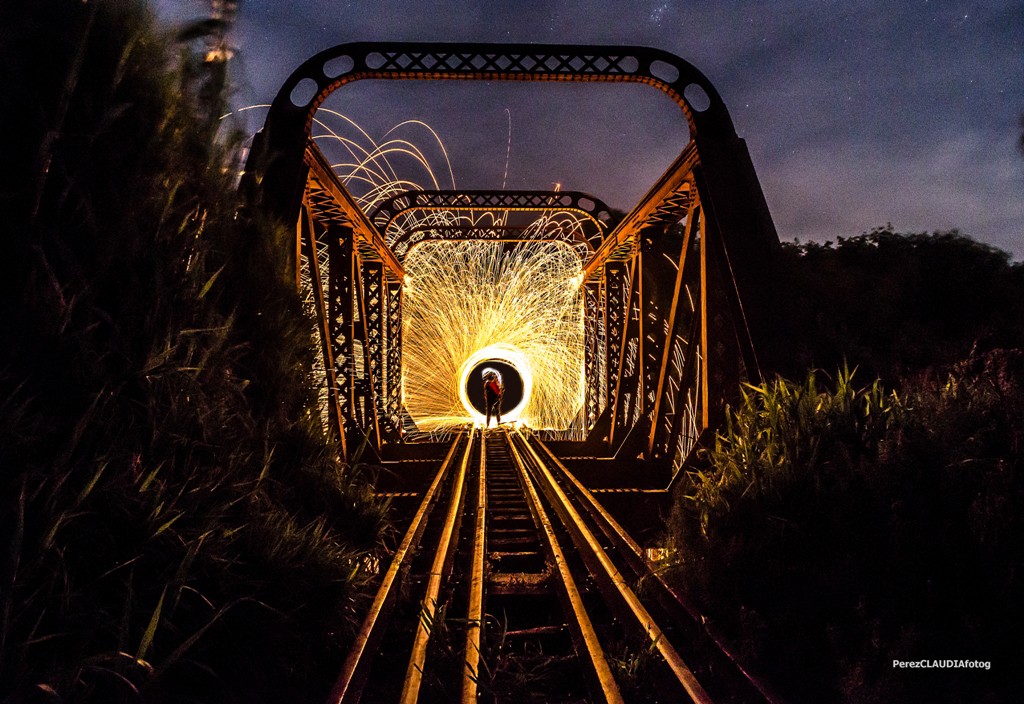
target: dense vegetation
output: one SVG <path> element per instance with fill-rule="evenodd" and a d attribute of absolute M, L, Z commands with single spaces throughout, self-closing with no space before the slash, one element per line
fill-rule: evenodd
<path fill-rule="evenodd" d="M 1024 651 L 1014 630 L 1024 613 L 1024 268 L 1001 251 L 954 232 L 907 235 L 885 228 L 834 243 L 785 244 L 782 256 L 779 369 L 786 375 L 745 389 L 699 469 L 688 474 L 676 497 L 670 530 L 681 561 L 676 576 L 689 595 L 768 678 L 793 702 L 1015 702 L 1021 700 L 1016 665 Z M 892 660 L 959 659 L 989 662 L 991 670 L 900 670 Z M 841 370 L 831 375 L 806 369 Z"/>
<path fill-rule="evenodd" d="M 159 36 L 140 1 L 3 3 L 0 81 L 3 87 L 0 232 L 4 245 L 0 276 L 0 537 L 4 566 L 0 588 L 0 701 L 83 702 L 291 702 L 321 700 L 339 665 L 367 579 L 360 565 L 378 549 L 384 516 L 365 481 L 340 462 L 322 432 L 310 388 L 310 325 L 277 257 L 289 232 L 242 209 L 235 197 L 232 138 L 214 139 L 222 72 L 197 58 L 194 45 Z"/>
<path fill-rule="evenodd" d="M 949 365 L 966 358 L 973 350 L 1024 347 L 1024 264 L 1010 262 L 1008 253 L 955 232 L 901 234 L 881 227 L 861 236 L 824 243 L 784 244 L 779 269 L 782 306 L 779 363 L 784 375 L 800 379 L 810 368 L 837 369 L 847 360 L 859 366 L 861 379 L 879 376 L 889 384 L 934 365 Z"/>

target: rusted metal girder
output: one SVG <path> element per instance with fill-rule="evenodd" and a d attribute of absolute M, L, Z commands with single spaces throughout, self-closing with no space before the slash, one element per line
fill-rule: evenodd
<path fill-rule="evenodd" d="M 331 326 L 329 325 L 328 298 L 324 290 L 324 275 L 320 268 L 318 240 L 316 226 L 307 206 L 303 210 L 304 217 L 300 218 L 299 243 L 304 248 L 309 269 L 309 284 L 312 291 L 318 326 L 317 335 L 321 344 L 321 352 L 327 390 L 327 425 L 331 432 L 339 443 L 343 454 L 347 454 L 347 450 L 344 417 L 338 393 L 337 369 L 335 365 Z"/>
<path fill-rule="evenodd" d="M 574 232 L 567 233 L 563 231 L 548 233 L 525 234 L 529 228 L 521 226 L 455 225 L 437 226 L 433 225 L 420 225 L 405 232 L 392 243 L 392 249 L 402 262 L 415 247 L 430 241 L 483 241 L 517 243 L 528 242 L 563 242 L 569 245 L 583 245 L 590 256 L 594 251 L 592 245 L 580 233 Z"/>
<path fill-rule="evenodd" d="M 386 287 L 386 300 L 387 316 L 385 337 L 387 358 L 385 368 L 385 407 L 390 426 L 394 433 L 389 439 L 397 440 L 402 434 L 402 338 L 402 314 L 403 292 L 401 284 L 389 282 Z"/>
<path fill-rule="evenodd" d="M 611 216 L 610 208 L 594 196 L 578 191 L 504 191 L 482 190 L 409 190 L 391 197 L 382 202 L 369 218 L 381 232 L 387 235 L 395 221 L 403 215 L 418 211 L 450 211 L 454 210 L 475 211 L 525 212 L 540 211 L 567 211 L 581 214 L 594 225 L 594 231 L 589 239 L 596 238 L 599 245 L 607 229 L 607 223 Z"/>
<path fill-rule="evenodd" d="M 727 109 L 711 82 L 689 62 L 663 50 L 634 46 L 444 43 L 384 43 L 366 42 L 338 45 L 309 58 L 286 80 L 273 102 L 264 127 L 254 142 L 246 172 L 250 183 L 259 184 L 260 200 L 285 221 L 293 221 L 309 170 L 299 156 L 307 147 L 314 113 L 327 97 L 339 87 L 360 80 L 413 80 L 436 79 L 461 80 L 561 81 L 646 84 L 661 90 L 681 107 L 694 139 L 699 135 L 712 139 L 735 139 L 735 131 Z"/>
<path fill-rule="evenodd" d="M 745 144 L 737 135 L 724 104 L 713 85 L 691 64 L 667 52 L 641 47 L 492 44 L 356 43 L 329 48 L 306 61 L 285 81 L 251 150 L 245 182 L 254 203 L 289 224 L 297 222 L 304 193 L 315 216 L 353 229 L 359 259 L 381 262 L 390 282 L 402 279 L 401 264 L 373 221 L 362 214 L 309 138 L 314 112 L 341 85 L 364 79 L 401 80 L 413 79 L 620 82 L 647 84 L 664 92 L 682 109 L 691 138 L 684 150 L 642 200 L 602 242 L 584 266 L 586 284 L 604 284 L 606 373 L 618 377 L 607 382 L 607 405 L 601 423 L 610 424 L 605 441 L 627 434 L 649 456 L 672 450 L 681 421 L 680 402 L 697 403 L 687 417 L 697 413 L 704 428 L 723 412 L 724 402 L 739 375 L 761 377 L 762 362 L 757 353 L 758 342 L 770 337 L 775 303 L 771 263 L 779 242 Z M 647 318 L 677 310 L 682 290 L 675 285 L 668 300 L 664 290 L 685 273 L 666 275 L 661 258 L 685 267 L 686 246 L 674 252 L 675 240 L 659 243 L 689 211 L 699 201 L 699 282 L 694 283 L 701 323 L 695 326 L 676 319 L 664 330 L 664 321 Z M 686 363 L 672 362 L 658 344 L 679 348 L 686 342 Z M 397 200 L 379 215 L 386 229 L 402 209 Z M 627 266 L 632 273 L 628 284 L 623 274 Z"/>
<path fill-rule="evenodd" d="M 309 169 L 308 182 L 308 199 L 314 219 L 323 222 L 335 222 L 351 228 L 356 239 L 356 244 L 362 261 L 377 261 L 383 264 L 390 280 L 401 281 L 404 277 L 404 271 L 401 264 L 387 245 L 384 238 L 341 183 L 319 149 L 309 141 L 304 151 L 305 161 Z"/>
<path fill-rule="evenodd" d="M 698 153 L 694 142 L 690 142 L 666 172 L 633 209 L 606 238 L 584 268 L 584 280 L 588 281 L 599 275 L 604 265 L 610 261 L 628 261 L 636 254 L 639 233 L 645 228 L 677 222 L 686 213 L 690 203 L 696 193 L 693 182 L 692 168 L 698 163 Z"/>
<path fill-rule="evenodd" d="M 379 42 L 361 42 L 335 46 L 316 54 L 304 63 L 286 80 L 274 102 L 274 107 L 285 101 L 294 106 L 308 128 L 312 114 L 333 91 L 345 84 L 364 79 L 429 79 L 539 81 L 628 82 L 650 85 L 664 92 L 683 109 L 694 129 L 734 133 L 731 121 L 713 85 L 690 63 L 666 51 L 647 47 L 591 45 Z"/>
<path fill-rule="evenodd" d="M 342 448 L 348 448 L 353 440 L 358 441 L 359 427 L 357 411 L 355 340 L 357 335 L 356 312 L 357 289 L 360 285 L 358 273 L 357 258 L 353 250 L 353 238 L 351 229 L 341 225 L 331 224 L 325 235 L 329 254 L 328 279 L 328 332 L 333 355 L 336 381 L 334 387 L 335 397 L 340 408 L 342 427 L 340 433 L 345 439 L 342 443 Z"/>
<path fill-rule="evenodd" d="M 602 299 L 603 289 L 601 282 L 597 281 L 583 285 L 584 301 L 584 360 L 585 382 L 584 411 L 587 429 L 592 428 L 597 421 L 602 409 L 601 403 L 604 375 L 601 342 Z"/>

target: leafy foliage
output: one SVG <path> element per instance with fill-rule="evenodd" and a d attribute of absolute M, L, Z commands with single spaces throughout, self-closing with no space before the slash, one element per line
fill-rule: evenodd
<path fill-rule="evenodd" d="M 823 243 L 786 244 L 782 249 L 780 285 L 785 291 L 780 339 L 786 351 L 777 358 L 784 360 L 783 374 L 801 377 L 808 368 L 837 368 L 847 359 L 856 361 L 862 373 L 894 383 L 905 375 L 932 365 L 951 364 L 968 356 L 976 345 L 981 349 L 1024 347 L 1024 264 L 1010 262 L 1008 253 L 970 239 L 956 231 L 927 234 L 902 234 L 881 227 L 858 237 Z"/>
<path fill-rule="evenodd" d="M 858 389 L 850 371 L 839 371 L 832 386 L 823 389 L 813 373 L 801 385 L 781 379 L 748 389 L 707 456 L 707 467 L 693 473 L 674 511 L 672 531 L 683 562 L 678 575 L 687 590 L 797 702 L 1014 701 L 1011 666 L 1023 654 L 1009 624 L 1019 622 L 1024 591 L 1020 582 L 1024 537 L 1024 353 L 998 350 L 906 382 L 897 396 L 876 383 Z M 895 671 L 891 661 L 949 657 L 990 661 L 992 671 Z"/>
<path fill-rule="evenodd" d="M 10 3 L 3 9 L 5 86 L 19 100 L 5 101 L 3 149 L 12 158 L 3 172 L 2 234 L 7 252 L 2 269 L 0 379 L 0 542 L 5 548 L 4 580 L 0 587 L 0 701 L 300 701 L 321 699 L 337 669 L 368 577 L 361 565 L 378 550 L 386 513 L 359 472 L 342 465 L 321 430 L 310 382 L 311 326 L 280 263 L 290 232 L 245 210 L 233 194 L 237 139 L 216 140 L 209 116 L 220 76 L 205 74 L 186 48 L 174 55 L 139 1 Z"/>

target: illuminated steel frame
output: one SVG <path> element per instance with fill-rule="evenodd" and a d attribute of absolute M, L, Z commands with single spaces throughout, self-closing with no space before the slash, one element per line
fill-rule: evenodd
<path fill-rule="evenodd" d="M 413 247 L 422 242 L 441 239 L 454 241 L 468 239 L 510 242 L 560 240 L 584 245 L 590 254 L 600 246 L 607 233 L 611 212 L 607 205 L 590 194 L 573 191 L 409 190 L 392 196 L 378 205 L 369 218 L 384 235 L 392 250 L 401 261 Z M 501 213 L 504 221 L 508 213 L 519 212 L 572 213 L 580 217 L 580 225 L 586 224 L 589 233 L 575 232 L 568 238 L 561 232 L 552 233 L 532 226 L 500 224 L 447 225 L 425 224 L 410 216 L 424 211 Z"/>
<path fill-rule="evenodd" d="M 611 217 L 611 209 L 600 200 L 589 194 L 576 191 L 414 190 L 410 190 L 390 197 L 377 206 L 370 219 L 387 238 L 393 227 L 405 232 L 401 218 L 420 211 L 469 211 L 502 212 L 565 211 L 579 214 L 592 225 L 588 241 L 594 250 L 601 244 L 607 232 L 607 224 Z"/>
<path fill-rule="evenodd" d="M 587 443 L 593 453 L 661 460 L 678 468 L 705 432 L 717 425 L 741 378 L 758 379 L 772 361 L 757 357 L 770 333 L 774 301 L 771 268 L 779 241 L 744 141 L 737 136 L 730 116 L 716 89 L 693 65 L 665 51 L 641 47 L 439 43 L 353 43 L 324 50 L 303 63 L 283 84 L 254 143 L 247 168 L 246 184 L 254 204 L 287 223 L 298 223 L 292 270 L 321 290 L 311 296 L 318 317 L 332 421 L 346 453 L 363 437 L 376 449 L 393 437 L 400 426 L 400 337 L 402 264 L 381 232 L 412 201 L 392 203 L 369 218 L 359 209 L 309 138 L 314 112 L 335 89 L 358 80 L 478 80 L 608 82 L 642 83 L 663 91 L 680 106 L 692 139 L 666 172 L 616 228 L 603 237 L 584 267 L 586 313 L 591 324 L 585 343 L 598 352 L 585 372 L 600 383 L 586 410 L 592 429 Z"/>
<path fill-rule="evenodd" d="M 577 230 L 568 233 L 562 230 L 546 231 L 527 226 L 491 225 L 441 225 L 420 224 L 401 229 L 391 244 L 392 249 L 402 263 L 414 247 L 428 242 L 483 241 L 516 244 L 531 242 L 563 242 L 581 257 L 581 266 L 590 261 L 595 250 L 594 237 L 586 238 Z M 597 308 L 599 299 L 595 296 L 600 287 L 590 283 L 584 289 L 584 342 L 583 355 L 585 374 L 584 410 L 587 428 L 594 427 L 607 394 L 606 382 L 601 373 L 606 366 L 602 356 L 603 324 Z M 569 198 L 600 204 L 598 200 L 586 194 L 572 192 L 567 197 L 561 197 L 567 192 L 489 192 L 479 191 L 461 192 L 445 192 L 451 208 L 493 211 L 520 210 L 562 212 L 579 208 L 566 208 Z M 400 212 L 410 212 L 427 206 L 414 205 L 431 201 L 430 194 L 439 192 L 411 191 L 395 198 L 408 198 L 408 205 L 403 207 Z M 604 229 L 604 221 L 592 218 L 599 239 Z M 531 202 L 528 207 L 515 205 L 520 196 L 528 195 Z M 466 198 L 472 198 L 477 205 L 472 208 L 466 208 Z M 432 205 L 428 209 L 447 211 L 447 207 Z M 420 194 L 428 194 L 426 199 L 415 198 Z M 608 212 L 605 207 L 598 212 Z"/>
<path fill-rule="evenodd" d="M 584 249 L 588 255 L 582 258 L 585 265 L 594 250 L 592 244 L 578 233 L 540 232 L 526 226 L 490 225 L 417 225 L 404 231 L 392 242 L 391 247 L 400 261 L 404 262 L 410 251 L 420 244 L 432 241 L 458 241 L 477 240 L 512 243 L 547 241 L 563 241 L 577 250 Z"/>

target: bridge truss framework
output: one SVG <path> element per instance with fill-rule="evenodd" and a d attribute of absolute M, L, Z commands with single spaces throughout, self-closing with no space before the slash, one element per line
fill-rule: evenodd
<path fill-rule="evenodd" d="M 574 210 L 592 220 L 588 258 L 583 264 L 587 440 L 584 452 L 597 456 L 640 457 L 679 467 L 706 431 L 718 425 L 742 378 L 758 379 L 772 365 L 759 344 L 770 336 L 773 307 L 771 262 L 779 241 L 748 153 L 714 87 L 694 66 L 667 52 L 641 47 L 457 44 L 357 43 L 327 49 L 302 64 L 282 87 L 254 144 L 247 169 L 247 187 L 254 203 L 287 223 L 296 223 L 295 247 L 288 266 L 305 286 L 316 318 L 329 423 L 347 456 L 361 443 L 379 451 L 386 444 L 400 442 L 405 417 L 401 396 L 403 259 L 412 246 L 428 239 L 517 239 L 516 228 L 414 228 L 389 241 L 387 236 L 411 209 Z M 398 80 L 416 79 L 619 82 L 642 83 L 662 90 L 681 107 L 692 138 L 678 158 L 626 217 L 607 233 L 606 207 L 594 197 L 574 192 L 409 191 L 389 199 L 371 215 L 363 213 L 309 137 L 313 114 L 327 96 L 347 83 L 367 79 Z"/>

